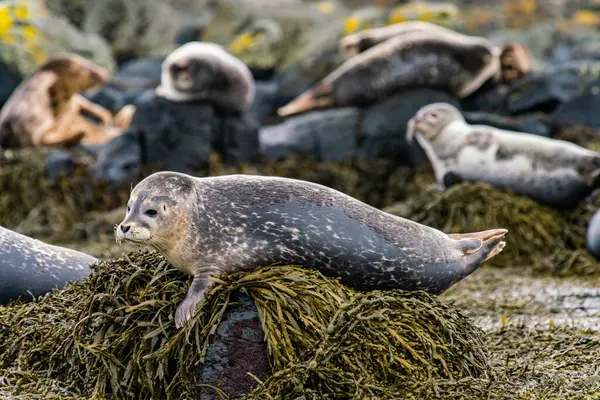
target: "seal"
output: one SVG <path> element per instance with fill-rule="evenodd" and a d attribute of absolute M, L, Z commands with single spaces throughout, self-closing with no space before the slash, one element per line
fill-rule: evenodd
<path fill-rule="evenodd" d="M 0 148 L 13 148 L 39 146 L 66 146 L 78 143 L 89 145 L 103 145 L 120 134 L 129 125 L 135 111 L 135 106 L 125 106 L 114 118 L 108 110 L 88 100 L 78 93 L 105 83 L 109 80 L 109 74 L 105 69 L 75 54 L 60 54 L 48 59 L 35 74 L 18 86 L 0 112 Z M 84 116 L 88 115 L 101 121 L 101 125 Z"/>
<path fill-rule="evenodd" d="M 600 260 L 600 209 L 594 213 L 588 225 L 586 233 L 586 245 L 588 252 L 592 255 L 598 260 Z"/>
<path fill-rule="evenodd" d="M 28 292 L 37 297 L 46 293 L 56 287 L 62 287 L 68 282 L 87 277 L 91 273 L 90 265 L 96 263 L 97 259 L 89 255 L 71 249 L 47 244 L 39 240 L 31 238 L 0 226 L 0 304 L 5 304 L 20 297 L 24 300 L 31 300 L 31 296 Z"/>
<path fill-rule="evenodd" d="M 131 193 L 125 218 L 115 229 L 117 243 L 125 240 L 154 248 L 181 271 L 194 277 L 186 297 L 175 313 L 175 323 L 179 328 L 193 315 L 195 306 L 201 301 L 210 283 L 209 278 L 223 272 L 245 271 L 268 265 L 301 265 L 315 268 L 325 275 L 341 278 L 341 282 L 359 290 L 389 289 L 422 290 L 439 294 L 477 269 L 482 263 L 498 254 L 505 246 L 503 239 L 508 230 L 498 229 L 466 234 L 449 234 L 384 212 L 328 187 L 305 181 L 279 177 L 247 175 L 231 175 L 201 178 L 174 172 L 158 172 L 149 176 L 136 185 Z"/>
<path fill-rule="evenodd" d="M 389 39 L 349 59 L 322 80 L 314 87 L 277 111 L 280 117 L 307 111 L 312 109 L 336 106 L 366 106 L 405 89 L 420 87 L 426 87 L 446 90 L 461 98 L 468 96 L 489 80 L 498 77 L 500 73 L 500 64 L 499 59 L 500 49 L 484 38 L 468 36 L 436 30 L 410 32 Z"/>
<path fill-rule="evenodd" d="M 484 125 L 469 125 L 456 107 L 446 103 L 433 103 L 420 109 L 408 123 L 407 138 L 410 142 L 415 138 L 425 152 L 434 170 L 437 182 L 444 188 L 463 180 L 481 182 L 508 189 L 554 208 L 570 208 L 575 206 L 592 192 L 600 183 L 600 153 L 586 149 L 572 143 L 531 134 L 504 130 Z"/>
<path fill-rule="evenodd" d="M 209 101 L 226 110 L 242 113 L 250 109 L 255 97 L 255 84 L 254 79 L 248 67 L 241 61 L 226 51 L 221 45 L 207 42 L 189 42 L 175 50 L 167 56 L 162 65 L 161 83 L 156 90 L 157 94 L 171 101 L 182 102 L 201 100 Z"/>
<path fill-rule="evenodd" d="M 437 32 L 441 35 L 454 35 L 458 38 L 463 38 L 468 36 L 463 34 L 436 24 L 422 21 L 408 21 L 390 25 L 383 27 L 366 30 L 345 36 L 340 41 L 340 52 L 347 57 L 351 57 L 363 52 L 392 38 L 415 32 Z M 503 46 L 499 56 L 500 60 L 500 73 L 498 77 L 500 82 L 511 82 L 520 79 L 528 73 L 532 68 L 532 56 L 530 52 L 526 47 L 519 43 L 512 41 Z"/>

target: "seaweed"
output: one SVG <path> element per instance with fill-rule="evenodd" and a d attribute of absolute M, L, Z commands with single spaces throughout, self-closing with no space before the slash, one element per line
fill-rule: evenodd
<path fill-rule="evenodd" d="M 377 291 L 368 293 L 356 292 L 314 271 L 295 266 L 264 267 L 250 272 L 219 275 L 195 316 L 180 330 L 176 330 L 173 320 L 175 308 L 184 298 L 189 280 L 154 252 L 139 252 L 95 265 L 90 276 L 61 290 L 57 289 L 32 303 L 13 303 L 0 312 L 0 370 L 3 376 L 0 389 L 14 394 L 47 385 L 55 392 L 73 393 L 80 398 L 194 398 L 197 387 L 194 376 L 195 367 L 203 361 L 213 333 L 224 314 L 233 293 L 247 293 L 254 301 L 259 313 L 274 374 L 255 387 L 247 399 L 327 398 L 377 396 L 398 393 L 402 388 L 423 380 L 440 379 L 486 378 L 490 368 L 482 342 L 483 332 L 458 311 L 423 292 Z"/>
<path fill-rule="evenodd" d="M 385 209 L 390 213 L 413 220 L 449 233 L 463 233 L 481 231 L 493 228 L 506 228 L 509 232 L 506 239 L 507 245 L 502 254 L 490 260 L 485 264 L 499 267 L 508 266 L 534 266 L 533 270 L 552 272 L 560 275 L 581 273 L 599 273 L 600 269 L 592 263 L 589 254 L 579 255 L 574 263 L 568 263 L 572 251 L 585 250 L 585 230 L 587 222 L 597 207 L 597 201 L 592 204 L 583 204 L 573 211 L 559 211 L 542 205 L 528 198 L 503 189 L 495 188 L 489 185 L 466 182 L 451 187 L 444 191 L 432 189 L 418 196 L 410 197 L 407 201 Z"/>

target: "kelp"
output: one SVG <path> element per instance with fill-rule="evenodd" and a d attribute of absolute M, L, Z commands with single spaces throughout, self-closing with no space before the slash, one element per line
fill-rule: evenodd
<path fill-rule="evenodd" d="M 154 253 L 138 252 L 93 266 L 94 271 L 88 278 L 52 292 L 35 302 L 12 304 L 0 312 L 0 371 L 9 371 L 0 389 L 14 394 L 40 384 L 52 384 L 55 389 L 74 393 L 79 398 L 196 398 L 195 370 L 205 357 L 211 337 L 222 318 L 233 293 L 247 293 L 254 301 L 259 313 L 274 374 L 253 389 L 246 399 L 336 398 L 340 396 L 360 398 L 390 394 L 421 380 L 477 378 L 486 377 L 489 369 L 482 341 L 483 332 L 458 311 L 423 292 L 410 293 L 398 291 L 358 293 L 314 271 L 294 266 L 265 267 L 251 272 L 219 275 L 195 316 L 180 331 L 175 328 L 173 320 L 174 311 L 186 294 L 189 280 Z M 13 371 L 23 371 L 27 379 L 15 379 Z"/>
<path fill-rule="evenodd" d="M 597 206 L 597 202 L 582 204 L 579 208 L 569 211 L 559 211 L 540 204 L 526 197 L 518 195 L 511 191 L 493 187 L 489 185 L 466 182 L 451 187 L 444 191 L 431 189 L 417 196 L 412 196 L 406 201 L 385 209 L 389 212 L 441 230 L 447 233 L 460 233 L 475 232 L 495 228 L 508 228 L 506 239 L 507 245 L 501 254 L 487 262 L 486 265 L 503 266 L 533 266 L 536 271 L 554 272 L 560 275 L 580 273 L 599 273 L 600 269 L 591 265 L 591 256 L 587 254 L 577 257 L 574 263 L 566 263 L 572 251 L 585 251 L 585 241 L 586 225 Z"/>

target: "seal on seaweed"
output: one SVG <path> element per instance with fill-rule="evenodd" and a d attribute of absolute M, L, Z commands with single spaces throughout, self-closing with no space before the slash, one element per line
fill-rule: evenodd
<path fill-rule="evenodd" d="M 209 101 L 226 110 L 242 113 L 248 110 L 254 101 L 255 93 L 255 84 L 254 79 L 249 69 L 242 61 L 230 54 L 221 46 L 215 43 L 199 42 L 189 42 L 175 50 L 164 60 L 162 67 L 161 84 L 156 90 L 157 94 L 171 101 L 180 102 L 199 100 Z"/>
<path fill-rule="evenodd" d="M 139 182 L 131 193 L 125 218 L 115 229 L 117 242 L 124 240 L 152 247 L 165 256 L 168 261 L 183 272 L 194 276 L 189 292 L 175 314 L 175 324 L 180 327 L 193 315 L 195 306 L 201 301 L 210 283 L 209 278 L 220 273 L 254 269 L 261 266 L 277 264 L 299 265 L 316 268 L 325 275 L 341 278 L 341 282 L 359 290 L 390 289 L 423 290 L 438 295 L 477 269 L 482 263 L 498 254 L 504 247 L 505 228 L 465 234 L 450 234 L 386 213 L 335 190 L 318 184 L 289 178 L 248 175 L 234 175 L 200 178 L 173 172 L 158 172 Z"/>
<path fill-rule="evenodd" d="M 468 96 L 490 79 L 497 79 L 500 73 L 500 49 L 485 38 L 470 36 L 439 30 L 417 30 L 391 38 L 349 59 L 308 91 L 277 111 L 280 116 L 295 114 L 317 108 L 337 106 L 366 106 L 402 90 L 417 87 L 429 87 L 447 90 L 461 98 Z"/>
<path fill-rule="evenodd" d="M 91 102 L 78 93 L 107 82 L 110 74 L 103 68 L 75 54 L 62 54 L 49 58 L 34 75 L 18 86 L 0 112 L 0 148 L 10 148 L 40 146 L 65 146 L 77 143 L 92 145 L 104 144 L 122 133 L 129 125 L 136 107 L 129 105 L 124 107 L 114 118 L 110 112 L 101 106 Z M 96 123 L 84 116 L 86 114 L 99 120 L 101 124 Z"/>
<path fill-rule="evenodd" d="M 62 287 L 65 283 L 87 277 L 91 271 L 89 266 L 98 261 L 94 257 L 71 249 L 47 244 L 43 242 L 4 228 L 0 226 L 0 304 L 5 304 L 20 297 L 29 297 L 28 291 L 37 296 L 43 295 L 56 287 Z"/>
<path fill-rule="evenodd" d="M 437 181 L 444 188 L 463 180 L 488 183 L 494 186 L 506 188 L 544 204 L 557 208 L 569 208 L 575 206 L 600 185 L 600 153 L 586 149 L 572 143 L 525 133 L 504 130 L 484 125 L 469 125 L 456 107 L 446 103 L 433 103 L 420 109 L 414 117 L 409 121 L 407 135 L 408 140 L 416 139 L 424 150 L 433 167 Z"/>

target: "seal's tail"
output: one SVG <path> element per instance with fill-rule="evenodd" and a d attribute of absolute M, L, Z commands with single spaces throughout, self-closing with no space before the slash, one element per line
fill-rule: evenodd
<path fill-rule="evenodd" d="M 460 241 L 459 246 L 464 253 L 467 264 L 477 267 L 482 263 L 492 258 L 500 253 L 504 248 L 506 244 L 503 240 L 508 231 L 505 229 L 494 229 L 485 231 L 472 233 L 458 234 L 448 234 L 448 237 Z"/>

